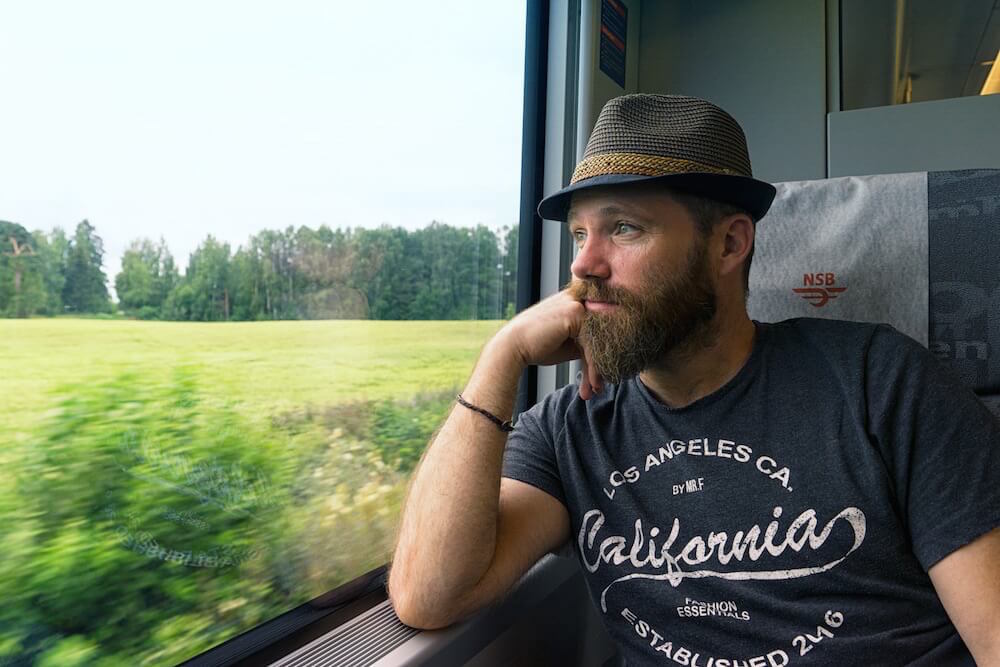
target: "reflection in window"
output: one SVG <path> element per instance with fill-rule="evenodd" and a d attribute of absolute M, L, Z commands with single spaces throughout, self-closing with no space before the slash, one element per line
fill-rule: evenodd
<path fill-rule="evenodd" d="M 868 0 L 841 0 L 841 50 L 842 110 L 935 100 L 1000 92 L 1000 67 L 994 69 L 1000 47 L 1000 7 L 992 0 L 964 0 L 960 2 L 939 2 L 935 0 L 900 0 L 893 2 L 872 2 Z M 994 83 L 987 82 L 994 70 Z"/>
<path fill-rule="evenodd" d="M 173 665 L 227 640 L 387 562 L 404 487 L 431 434 L 446 415 L 484 340 L 514 314 L 524 13 L 519 3 L 371 6 L 302 2 L 263 11 L 240 4 L 174 4 L 157 8 L 110 3 L 0 9 L 0 61 L 22 63 L 0 71 L 5 98 L 0 134 L 5 156 L 0 173 L 0 353 L 5 362 L 0 410 L 0 665 Z"/>

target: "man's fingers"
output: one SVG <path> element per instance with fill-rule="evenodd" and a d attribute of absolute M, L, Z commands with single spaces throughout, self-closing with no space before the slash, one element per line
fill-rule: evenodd
<path fill-rule="evenodd" d="M 543 363 L 543 365 L 548 365 L 561 363 L 581 358 L 583 353 L 581 349 L 574 340 L 569 339 L 562 344 L 559 349 L 554 352 L 552 356 Z"/>
<path fill-rule="evenodd" d="M 584 400 L 588 400 L 597 394 L 602 389 L 600 376 L 595 373 L 592 369 L 592 365 L 589 361 L 589 354 L 585 348 L 582 348 L 582 354 L 580 358 L 581 366 L 579 395 Z"/>
<path fill-rule="evenodd" d="M 589 350 L 583 347 L 583 356 L 581 361 L 584 377 L 594 393 L 599 393 L 603 388 L 603 379 L 596 370 L 592 362 Z"/>
<path fill-rule="evenodd" d="M 585 368 L 582 370 L 579 385 L 579 394 L 581 398 L 586 401 L 593 397 L 595 393 L 589 382 L 588 375 Z"/>

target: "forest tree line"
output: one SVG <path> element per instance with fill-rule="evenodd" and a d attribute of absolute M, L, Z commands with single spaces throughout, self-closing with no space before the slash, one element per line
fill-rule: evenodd
<path fill-rule="evenodd" d="M 85 219 L 69 235 L 62 229 L 29 231 L 17 223 L 0 221 L 0 317 L 18 317 L 122 313 L 133 318 L 188 321 L 232 321 L 324 319 L 439 320 L 511 318 L 516 307 L 517 226 L 504 227 L 498 232 L 483 225 L 465 229 L 433 221 L 423 229 L 411 230 L 385 225 L 376 229 L 290 226 L 283 230 L 262 230 L 236 249 L 210 235 L 192 252 L 182 275 L 164 240 L 136 239 L 129 244 L 121 259 L 121 270 L 113 279 L 117 302 L 112 301 L 103 267 L 105 250 L 95 227 Z"/>

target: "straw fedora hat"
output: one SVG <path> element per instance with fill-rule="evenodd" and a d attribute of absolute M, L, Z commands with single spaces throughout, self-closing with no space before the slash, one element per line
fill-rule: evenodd
<path fill-rule="evenodd" d="M 537 208 L 543 219 L 566 221 L 572 195 L 576 192 L 603 185 L 656 181 L 666 186 L 737 206 L 748 212 L 755 222 L 765 215 L 777 193 L 773 185 L 753 178 L 745 137 L 741 127 L 728 113 L 707 101 L 690 97 L 666 95 L 633 94 L 615 98 L 607 102 L 600 113 L 588 142 L 583 159 L 578 163 L 568 186 L 543 199 Z"/>

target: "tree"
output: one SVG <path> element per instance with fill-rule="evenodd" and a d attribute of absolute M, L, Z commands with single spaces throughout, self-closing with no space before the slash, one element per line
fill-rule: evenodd
<path fill-rule="evenodd" d="M 128 313 L 144 319 L 160 318 L 163 314 L 163 307 L 168 295 L 178 280 L 178 273 L 172 256 L 162 237 L 158 245 L 147 239 L 134 240 L 128 247 L 122 257 L 122 269 L 115 279 L 115 286 L 121 308 Z"/>
<path fill-rule="evenodd" d="M 27 317 L 38 304 L 32 302 L 38 300 L 37 294 L 32 298 L 27 295 L 23 284 L 26 272 L 37 273 L 37 257 L 32 246 L 33 239 L 26 229 L 19 224 L 8 222 L 0 222 L 0 310 L 8 316 Z"/>
<path fill-rule="evenodd" d="M 169 309 L 171 316 L 180 319 L 200 321 L 224 321 L 230 319 L 232 292 L 230 245 L 219 242 L 210 234 L 203 243 L 191 254 L 185 276 L 173 292 Z"/>
<path fill-rule="evenodd" d="M 503 267 L 503 292 L 502 297 L 503 305 L 503 318 L 510 319 L 515 315 L 517 306 L 518 247 L 519 243 L 518 224 L 503 227 L 503 255 L 502 259 Z"/>
<path fill-rule="evenodd" d="M 412 234 L 420 240 L 419 254 L 414 257 L 416 266 L 412 267 L 419 277 L 417 294 L 409 315 L 413 319 L 469 319 L 475 317 L 476 269 L 476 240 L 473 230 L 454 227 L 433 221 L 429 226 Z"/>
<path fill-rule="evenodd" d="M 412 235 L 401 228 L 393 228 L 386 225 L 374 230 L 361 230 L 359 241 L 359 254 L 363 265 L 371 277 L 367 285 L 367 297 L 371 307 L 372 319 L 385 320 L 401 320 L 412 319 L 411 308 L 422 280 L 420 266 L 422 262 L 418 252 L 419 248 Z"/>
<path fill-rule="evenodd" d="M 66 274 L 69 250 L 69 242 L 63 229 L 56 227 L 47 235 L 39 229 L 32 233 L 36 251 L 39 255 L 45 290 L 45 301 L 43 306 L 38 312 L 53 315 L 63 313 L 65 309 L 63 303 L 62 296 L 66 281 Z"/>
<path fill-rule="evenodd" d="M 369 315 L 367 299 L 364 293 L 353 285 L 354 265 L 357 260 L 356 246 L 349 231 L 333 230 L 323 224 L 316 231 L 304 226 L 297 229 L 295 233 L 291 266 L 296 292 L 295 300 L 299 316 L 306 319 L 367 319 Z"/>
<path fill-rule="evenodd" d="M 473 315 L 473 319 L 502 319 L 502 305 L 500 301 L 502 271 L 501 252 L 498 238 L 492 230 L 485 226 L 480 224 L 473 230 L 473 238 L 475 242 L 476 267 L 477 267 L 475 284 L 477 289 L 476 298 L 476 309 Z"/>
<path fill-rule="evenodd" d="M 279 230 L 263 230 L 252 238 L 249 251 L 254 261 L 253 272 L 254 287 L 264 314 L 263 319 L 292 319 L 297 317 L 294 301 L 294 282 L 292 276 L 292 268 L 289 255 L 289 243 L 286 237 L 286 233 Z"/>
<path fill-rule="evenodd" d="M 172 255 L 161 236 L 159 248 L 160 270 L 156 280 L 154 280 L 154 299 L 160 304 L 161 310 L 171 292 L 180 280 L 179 272 Z"/>
<path fill-rule="evenodd" d="M 106 277 L 102 268 L 104 251 L 103 242 L 87 219 L 83 220 L 77 226 L 69 247 L 66 271 L 66 279 L 62 295 L 64 304 L 73 312 L 82 313 L 91 313 L 108 312 L 111 305 L 106 283 Z"/>
<path fill-rule="evenodd" d="M 48 235 L 39 229 L 30 233 L 22 226 L 15 223 L 0 221 L 0 316 L 29 317 L 37 314 L 54 315 L 63 312 L 62 295 L 65 283 L 66 266 L 69 246 L 64 231 L 57 227 Z"/>

